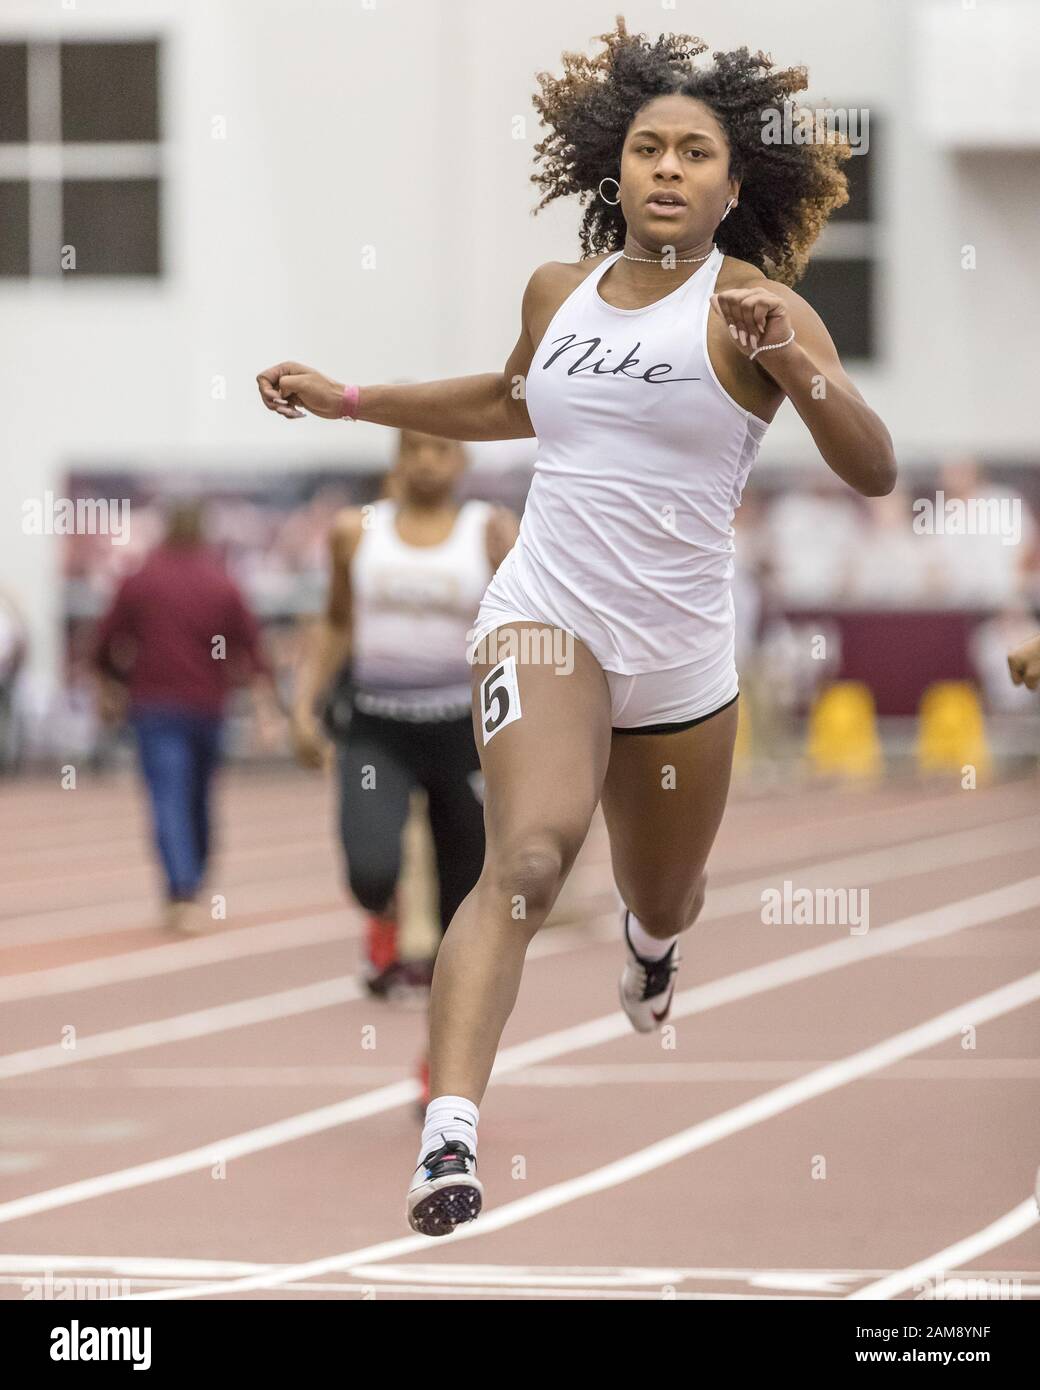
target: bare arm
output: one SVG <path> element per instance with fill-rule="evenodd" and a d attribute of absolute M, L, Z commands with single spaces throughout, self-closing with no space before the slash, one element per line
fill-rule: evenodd
<path fill-rule="evenodd" d="M 525 401 L 525 380 L 534 351 L 531 323 L 548 288 L 547 266 L 534 272 L 523 295 L 521 333 L 502 371 L 424 383 L 361 386 L 356 419 L 462 441 L 480 441 L 534 437 Z M 303 410 L 327 419 L 340 419 L 344 384 L 295 362 L 282 362 L 262 372 L 256 379 L 266 408 L 290 418 L 301 418 Z"/>
<path fill-rule="evenodd" d="M 794 330 L 794 342 L 756 356 L 753 365 L 763 373 L 787 396 L 808 428 L 825 462 L 833 472 L 862 495 L 873 496 L 889 494 L 896 483 L 897 467 L 891 435 L 881 419 L 866 402 L 843 368 L 834 344 L 820 316 L 801 296 L 786 286 L 763 280 L 760 285 L 720 292 L 713 297 L 716 308 L 738 332 L 733 347 L 747 357 L 756 347 L 781 343 Z"/>
<path fill-rule="evenodd" d="M 338 514 L 329 536 L 331 571 L 325 611 L 305 632 L 296 673 L 291 726 L 295 750 L 300 761 L 309 766 L 320 767 L 325 761 L 329 750 L 320 730 L 316 714 L 316 704 L 349 656 L 352 618 L 350 565 L 363 531 L 363 511 L 359 508 L 349 508 Z"/>
<path fill-rule="evenodd" d="M 361 508 L 348 508 L 338 515 L 330 533 L 329 542 L 331 572 L 325 610 L 309 627 L 297 669 L 293 703 L 294 714 L 313 715 L 315 706 L 334 676 L 349 657 L 352 614 L 350 565 L 363 531 Z"/>

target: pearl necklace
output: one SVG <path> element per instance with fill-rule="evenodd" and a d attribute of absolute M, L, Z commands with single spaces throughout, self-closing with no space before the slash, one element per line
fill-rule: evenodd
<path fill-rule="evenodd" d="M 664 260 L 652 258 L 630 256 L 622 250 L 622 258 L 632 261 L 636 261 L 662 265 Z M 716 248 L 713 246 L 711 251 L 702 256 L 694 258 L 677 258 L 677 263 L 694 263 L 706 260 L 707 258 L 711 256 Z"/>

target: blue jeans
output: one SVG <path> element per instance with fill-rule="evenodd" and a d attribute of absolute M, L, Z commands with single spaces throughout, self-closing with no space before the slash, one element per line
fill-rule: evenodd
<path fill-rule="evenodd" d="M 150 796 L 155 840 L 165 873 L 169 898 L 191 898 L 197 891 L 205 872 L 210 846 L 209 798 L 213 774 L 220 761 L 220 738 L 223 719 L 175 707 L 135 705 L 128 718 L 137 736 L 141 769 Z"/>

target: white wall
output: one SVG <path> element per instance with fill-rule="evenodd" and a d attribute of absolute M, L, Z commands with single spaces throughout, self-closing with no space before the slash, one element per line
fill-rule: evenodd
<path fill-rule="evenodd" d="M 794 5 L 706 0 L 676 4 L 530 0 L 518 6 L 475 0 L 233 0 L 80 4 L 70 9 L 6 0 L 0 33 L 108 37 L 159 32 L 166 36 L 162 120 L 167 142 L 164 243 L 168 272 L 161 284 L 0 282 L 0 370 L 5 387 L 0 478 L 0 587 L 14 588 L 32 617 L 35 663 L 50 672 L 58 650 L 58 544 L 21 531 L 22 502 L 56 486 L 72 462 L 166 466 L 171 460 L 279 470 L 337 460 L 348 466 L 389 456 L 391 433 L 369 425 L 283 420 L 259 408 L 253 377 L 272 361 L 292 356 L 348 380 L 426 379 L 497 369 L 517 338 L 522 287 L 537 263 L 577 256 L 578 208 L 555 206 L 533 219 L 532 148 L 542 133 L 530 102 L 536 69 L 558 69 L 562 49 L 586 49 L 622 8 L 632 30 L 699 32 L 716 49 L 746 44 L 810 68 L 810 99 L 873 108 L 885 121 L 881 362 L 853 374 L 888 423 L 903 459 L 962 447 L 1027 457 L 1035 451 L 1033 349 L 1040 294 L 1033 266 L 1040 166 L 1038 153 L 949 155 L 924 138 L 914 98 L 919 59 L 914 20 L 919 0 L 868 0 L 854 7 L 813 0 Z M 770 429 L 759 467 L 778 467 L 813 448 L 789 405 Z M 963 244 L 977 247 L 978 270 L 961 269 Z M 516 445 L 473 449 L 477 456 L 515 455 Z M 211 138 L 214 117 L 227 118 L 227 140 Z M 227 399 L 212 399 L 212 378 L 226 377 Z M 516 116 L 526 116 L 524 139 L 512 135 Z M 365 247 L 375 251 L 375 269 L 362 267 Z"/>

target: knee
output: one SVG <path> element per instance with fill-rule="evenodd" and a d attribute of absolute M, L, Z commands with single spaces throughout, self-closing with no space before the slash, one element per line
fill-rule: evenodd
<path fill-rule="evenodd" d="M 491 879 L 495 892 L 505 899 L 514 920 L 536 927 L 543 921 L 556 899 L 572 858 L 564 841 L 557 837 L 541 835 L 523 839 L 509 846 L 491 859 Z"/>

